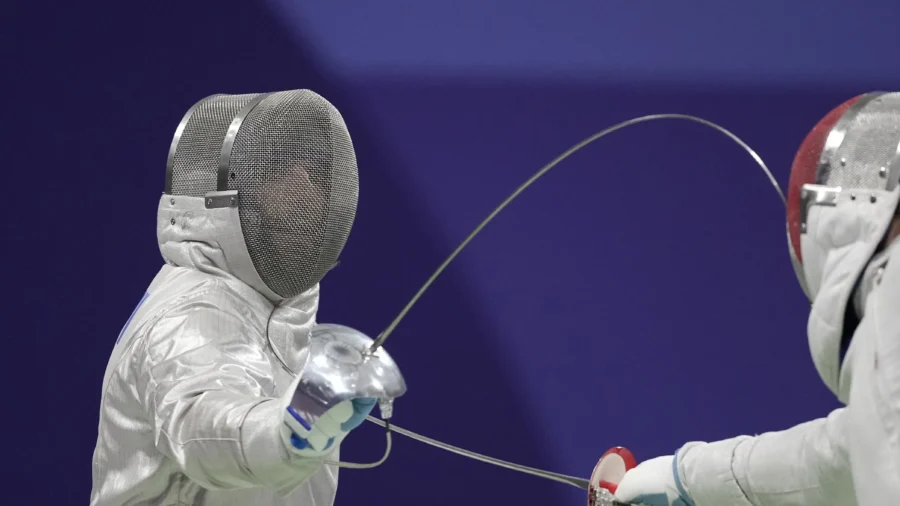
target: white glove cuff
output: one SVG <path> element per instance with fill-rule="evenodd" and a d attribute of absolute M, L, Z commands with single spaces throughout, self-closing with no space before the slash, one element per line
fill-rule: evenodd
<path fill-rule="evenodd" d="M 735 454 L 740 443 L 750 438 L 746 436 L 742 436 L 713 443 L 691 442 L 686 444 L 676 453 L 677 469 L 683 488 L 693 500 L 696 506 L 718 506 L 724 504 L 739 506 L 753 506 L 742 489 L 734 471 Z"/>

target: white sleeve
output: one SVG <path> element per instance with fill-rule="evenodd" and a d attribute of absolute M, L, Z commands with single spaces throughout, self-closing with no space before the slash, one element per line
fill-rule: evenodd
<path fill-rule="evenodd" d="M 283 402 L 273 396 L 274 384 L 272 365 L 251 325 L 244 321 L 245 315 L 226 294 L 208 293 L 187 301 L 158 320 L 147 337 L 147 347 L 143 358 L 140 390 L 145 410 L 153 422 L 157 449 L 177 464 L 184 474 L 209 489 L 236 489 L 257 487 L 280 488 L 298 486 L 321 467 L 320 462 L 300 457 L 288 449 L 281 435 Z"/>
<path fill-rule="evenodd" d="M 845 407 L 832 412 L 828 417 L 801 424 L 787 430 L 762 434 L 754 437 L 744 436 L 712 443 L 689 442 L 679 452 L 679 473 L 683 484 L 697 506 L 733 505 L 738 506 L 852 506 L 856 505 L 853 483 L 845 438 Z"/>

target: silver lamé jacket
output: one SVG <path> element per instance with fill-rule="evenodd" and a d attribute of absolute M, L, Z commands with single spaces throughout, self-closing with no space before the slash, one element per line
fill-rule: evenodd
<path fill-rule="evenodd" d="M 157 231 L 160 249 L 166 262 L 122 330 L 112 352 L 103 381 L 98 436 L 93 458 L 91 506 L 161 505 L 271 506 L 278 505 L 328 506 L 334 503 L 338 473 L 335 467 L 325 467 L 292 453 L 281 437 L 281 418 L 286 402 L 281 400 L 297 371 L 303 369 L 305 348 L 318 305 L 318 286 L 293 299 L 279 300 L 262 285 L 252 266 L 241 235 L 236 208 L 205 210 L 202 198 L 163 196 L 160 202 Z"/>

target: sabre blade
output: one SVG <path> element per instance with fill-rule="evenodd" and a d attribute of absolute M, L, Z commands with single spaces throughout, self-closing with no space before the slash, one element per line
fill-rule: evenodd
<path fill-rule="evenodd" d="M 545 174 L 574 153 L 605 136 L 621 129 L 637 124 L 658 120 L 684 120 L 704 125 L 723 134 L 745 150 L 762 170 L 780 198 L 783 204 L 786 204 L 786 198 L 775 177 L 759 155 L 745 142 L 735 134 L 714 122 L 690 115 L 682 114 L 653 114 L 624 121 L 607 128 L 588 137 L 561 154 L 530 177 L 496 207 L 457 247 L 433 273 L 384 331 L 379 334 L 370 348 L 370 352 L 377 350 L 387 339 L 412 308 L 438 277 L 461 252 L 481 231 L 496 216 L 525 190 Z"/>
<path fill-rule="evenodd" d="M 420 442 L 452 453 L 485 463 L 526 474 L 566 484 L 584 490 L 589 490 L 589 480 L 543 470 L 506 461 L 474 452 L 439 441 L 396 426 L 391 421 L 391 431 Z M 385 428 L 385 422 L 369 415 L 367 420 Z"/>

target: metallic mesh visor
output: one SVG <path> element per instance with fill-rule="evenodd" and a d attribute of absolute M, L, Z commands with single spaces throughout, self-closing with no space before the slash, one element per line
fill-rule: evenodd
<path fill-rule="evenodd" d="M 259 276 L 269 289 L 287 299 L 312 288 L 335 263 L 347 240 L 355 215 L 358 196 L 358 178 L 355 154 L 347 128 L 339 112 L 326 99 L 307 89 L 256 95 L 215 95 L 195 105 L 179 127 L 170 156 L 167 192 L 176 195 L 204 196 L 211 191 L 237 190 L 241 228 L 249 255 Z"/>
<path fill-rule="evenodd" d="M 890 189 L 890 183 L 894 180 L 888 172 L 899 169 L 894 162 L 897 155 L 900 138 L 900 93 L 868 94 L 868 99 L 855 115 L 847 115 L 847 122 L 842 141 L 830 155 L 830 159 L 821 167 L 817 176 L 818 184 L 849 189 Z"/>
<path fill-rule="evenodd" d="M 202 100 L 193 106 L 186 114 L 174 136 L 167 166 L 166 193 L 178 196 L 203 197 L 208 193 L 216 190 L 217 172 L 220 154 L 229 126 L 235 117 L 256 95 L 214 95 Z"/>
<path fill-rule="evenodd" d="M 334 264 L 345 244 L 355 215 L 358 195 L 358 177 L 354 150 L 343 119 L 335 108 L 320 96 L 307 90 L 272 93 L 256 105 L 243 121 L 235 137 L 229 164 L 228 190 L 238 190 L 241 223 L 250 256 L 261 278 L 271 290 L 284 297 L 292 297 L 314 286 Z"/>

